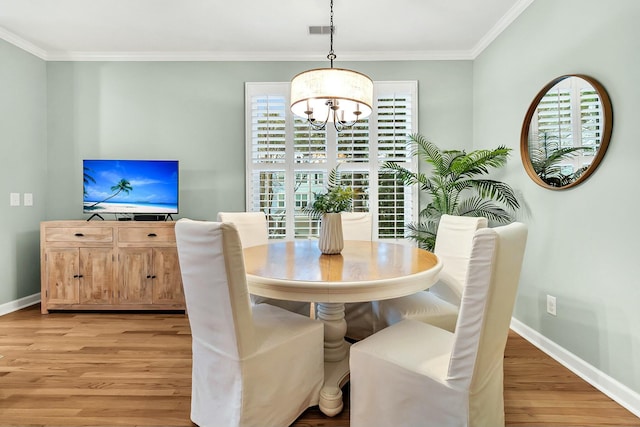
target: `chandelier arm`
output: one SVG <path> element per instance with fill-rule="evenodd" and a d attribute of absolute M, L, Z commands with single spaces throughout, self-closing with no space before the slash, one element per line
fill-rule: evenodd
<path fill-rule="evenodd" d="M 312 121 L 308 121 L 308 123 L 311 129 L 316 130 L 324 130 L 326 126 L 326 122 L 319 122 L 314 120 L 312 123 Z"/>
<path fill-rule="evenodd" d="M 346 128 L 351 128 L 355 126 L 359 121 L 358 119 L 355 120 L 350 122 L 339 119 L 335 110 L 334 113 L 334 126 L 338 132 L 340 132 Z"/>
<path fill-rule="evenodd" d="M 323 130 L 326 128 L 326 124 L 329 122 L 329 118 L 332 111 L 331 109 L 328 109 L 326 119 L 325 117 L 324 121 L 319 121 L 312 118 L 311 115 L 308 115 L 307 120 L 311 128 L 315 130 Z M 335 111 L 333 111 L 334 115 L 335 118 Z"/>
<path fill-rule="evenodd" d="M 344 128 L 344 124 L 343 126 L 341 122 L 337 117 L 337 115 L 334 111 L 334 127 L 337 133 L 341 132 Z"/>
<path fill-rule="evenodd" d="M 327 109 L 327 114 L 324 120 L 323 128 L 325 127 L 327 122 L 329 121 L 330 115 L 332 111 L 332 109 L 330 108 Z M 328 102 L 330 102 L 329 100 Z"/>

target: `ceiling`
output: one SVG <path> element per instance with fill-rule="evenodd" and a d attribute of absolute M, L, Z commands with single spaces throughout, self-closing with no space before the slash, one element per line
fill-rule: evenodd
<path fill-rule="evenodd" d="M 0 38 L 46 60 L 325 60 L 329 49 L 329 35 L 309 35 L 309 26 L 329 26 L 329 0 L 231 0 L 0 0 Z M 334 0 L 334 50 L 337 56 L 336 65 L 342 60 L 376 60 L 473 59 L 523 11 L 535 0 Z"/>

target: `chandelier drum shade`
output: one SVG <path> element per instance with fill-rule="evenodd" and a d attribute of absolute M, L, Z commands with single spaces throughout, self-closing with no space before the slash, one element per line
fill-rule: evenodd
<path fill-rule="evenodd" d="M 291 110 L 295 115 L 307 118 L 312 121 L 331 122 L 344 124 L 357 121 L 367 117 L 372 113 L 373 90 L 373 81 L 364 74 L 351 70 L 336 68 L 321 68 L 305 71 L 295 76 L 291 82 Z"/>
<path fill-rule="evenodd" d="M 324 68 L 312 69 L 298 74 L 291 80 L 291 100 L 290 107 L 293 114 L 306 119 L 311 127 L 315 129 L 324 129 L 327 123 L 333 123 L 336 130 L 340 131 L 347 127 L 353 127 L 357 122 L 366 118 L 372 113 L 373 97 L 373 82 L 367 75 L 351 70 L 332 67 L 336 56 L 333 49 L 333 37 L 335 29 L 333 22 L 333 0 L 330 1 L 330 49 L 327 57 L 330 61 L 330 68 Z"/>

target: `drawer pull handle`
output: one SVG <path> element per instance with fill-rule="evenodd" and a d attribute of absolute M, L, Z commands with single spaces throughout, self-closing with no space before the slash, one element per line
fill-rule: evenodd
<path fill-rule="evenodd" d="M 72 277 L 77 278 L 81 278 L 84 276 L 82 275 L 75 275 Z"/>
<path fill-rule="evenodd" d="M 157 234 L 155 233 L 150 233 L 149 232 L 148 237 L 157 237 Z"/>
<path fill-rule="evenodd" d="M 147 275 L 146 277 L 147 279 L 151 278 L 151 275 Z"/>
<path fill-rule="evenodd" d="M 84 237 L 84 234 L 82 233 L 75 233 L 74 235 L 77 237 Z"/>

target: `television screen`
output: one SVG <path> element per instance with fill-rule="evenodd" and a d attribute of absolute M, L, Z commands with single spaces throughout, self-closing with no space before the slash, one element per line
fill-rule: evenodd
<path fill-rule="evenodd" d="M 178 214 L 178 180 L 179 172 L 177 160 L 83 160 L 83 212 L 89 214 Z"/>

